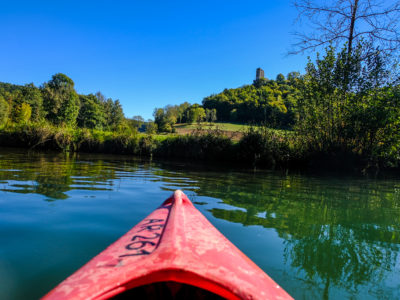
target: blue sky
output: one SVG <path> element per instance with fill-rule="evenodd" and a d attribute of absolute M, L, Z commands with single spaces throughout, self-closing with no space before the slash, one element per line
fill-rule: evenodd
<path fill-rule="evenodd" d="M 121 100 L 126 117 L 140 115 L 151 119 L 154 108 L 183 102 L 200 103 L 205 96 L 253 82 L 256 67 L 263 67 L 267 78 L 275 78 L 278 73 L 286 74 L 291 71 L 303 71 L 307 60 L 305 56 L 284 56 L 293 41 L 294 21 L 296 13 L 289 0 L 239 1 L 230 0 L 196 1 L 54 1 L 3 1 L 0 13 L 0 26 L 2 30 L 2 40 L 0 50 L 0 81 L 18 84 L 33 83 L 37 86 L 49 80 L 53 74 L 60 72 L 66 74 L 74 80 L 77 92 L 85 94 L 100 91 L 108 97 Z"/>

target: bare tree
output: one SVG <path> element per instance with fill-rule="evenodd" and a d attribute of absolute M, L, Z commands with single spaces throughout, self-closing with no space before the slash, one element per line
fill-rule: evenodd
<path fill-rule="evenodd" d="M 298 11 L 298 15 L 297 22 L 305 18 L 310 22 L 311 26 L 307 32 L 294 32 L 297 40 L 289 54 L 294 54 L 303 53 L 309 50 L 314 50 L 319 47 L 329 44 L 337 45 L 346 42 L 349 55 L 358 41 L 363 40 L 375 47 L 379 47 L 381 51 L 388 53 L 392 53 L 400 48 L 400 30 L 399 26 L 400 18 L 400 1 L 396 0 L 293 0 L 294 5 Z"/>

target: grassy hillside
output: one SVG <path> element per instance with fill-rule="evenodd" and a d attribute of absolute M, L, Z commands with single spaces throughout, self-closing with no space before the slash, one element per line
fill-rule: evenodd
<path fill-rule="evenodd" d="M 177 134 L 180 135 L 189 134 L 196 130 L 207 132 L 209 130 L 215 130 L 217 129 L 221 131 L 228 137 L 236 141 L 240 139 L 243 135 L 250 127 L 249 125 L 229 123 L 211 123 L 204 122 L 200 123 L 194 123 L 190 124 L 186 123 L 180 124 L 175 124 L 174 127 Z"/>
<path fill-rule="evenodd" d="M 249 125 L 240 124 L 228 123 L 209 123 L 203 122 L 199 124 L 197 123 L 188 124 L 186 123 L 181 124 L 177 124 L 174 126 L 176 130 L 176 131 L 183 130 L 191 130 L 200 128 L 205 129 L 219 129 L 225 131 L 240 132 L 244 132 L 249 129 Z"/>
<path fill-rule="evenodd" d="M 225 135 L 236 141 L 243 137 L 244 133 L 249 131 L 251 127 L 255 128 L 259 128 L 259 126 L 253 126 L 244 124 L 228 123 L 208 123 L 204 122 L 199 124 L 198 123 L 186 124 L 188 123 L 179 124 L 175 124 L 174 128 L 178 135 L 190 134 L 195 130 L 207 131 L 211 129 L 212 130 L 218 129 L 222 131 Z M 291 132 L 287 130 L 273 129 L 268 129 L 274 132 L 282 134 L 287 134 Z"/>

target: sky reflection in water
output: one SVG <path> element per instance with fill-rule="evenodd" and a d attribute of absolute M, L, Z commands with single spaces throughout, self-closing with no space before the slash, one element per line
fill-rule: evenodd
<path fill-rule="evenodd" d="M 235 171 L 224 168 L 200 168 L 180 163 L 142 162 L 122 156 L 39 154 L 4 148 L 0 153 L 0 246 L 0 299 L 38 298 L 133 226 L 155 208 L 176 189 L 182 189 L 211 222 L 293 296 L 298 299 L 322 298 L 327 299 L 355 298 L 362 299 L 385 298 L 389 299 L 400 298 L 400 182 L 396 179 L 367 179 L 340 175 L 322 176 L 289 175 L 276 172 L 263 172 Z"/>

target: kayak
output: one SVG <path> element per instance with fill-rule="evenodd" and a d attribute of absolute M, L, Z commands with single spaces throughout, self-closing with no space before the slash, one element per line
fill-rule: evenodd
<path fill-rule="evenodd" d="M 198 211 L 184 193 L 178 190 L 159 207 L 114 243 L 61 283 L 41 299 L 47 300 L 78 299 L 237 299 L 293 299 L 284 290 L 226 238 Z"/>

